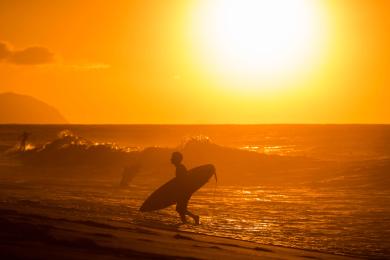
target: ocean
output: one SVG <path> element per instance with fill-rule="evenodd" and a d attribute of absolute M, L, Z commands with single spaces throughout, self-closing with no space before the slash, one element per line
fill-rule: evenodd
<path fill-rule="evenodd" d="M 96 221 L 111 221 L 182 230 L 282 246 L 367 258 L 390 258 L 390 126 L 385 125 L 50 125 L 1 125 L 0 133 L 0 206 L 40 214 L 49 214 L 69 218 Z M 173 207 L 150 213 L 139 213 L 138 208 L 151 192 L 174 176 L 174 170 L 169 161 L 170 153 L 176 150 L 182 151 L 185 165 L 189 168 L 206 163 L 213 163 L 217 168 L 218 182 L 212 180 L 192 197 L 189 209 L 201 216 L 201 225 L 178 225 L 179 219 Z M 135 162 L 142 166 L 127 187 L 119 187 L 123 167 Z M 17 147 L 21 134 L 28 131 L 27 151 L 18 151 Z"/>

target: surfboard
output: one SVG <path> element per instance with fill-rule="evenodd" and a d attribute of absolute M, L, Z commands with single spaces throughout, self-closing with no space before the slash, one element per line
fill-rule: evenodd
<path fill-rule="evenodd" d="M 206 164 L 189 170 L 187 175 L 183 178 L 174 178 L 169 181 L 163 185 L 151 194 L 144 202 L 140 208 L 140 212 L 145 212 L 157 210 L 165 208 L 175 204 L 180 196 L 187 194 L 191 195 L 207 183 L 212 176 L 215 175 L 215 167 L 210 164 Z"/>

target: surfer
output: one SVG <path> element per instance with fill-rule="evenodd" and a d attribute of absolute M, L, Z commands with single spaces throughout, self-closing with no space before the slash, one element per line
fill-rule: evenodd
<path fill-rule="evenodd" d="M 30 133 L 29 133 L 25 131 L 24 131 L 20 137 L 20 139 L 19 150 L 23 152 L 26 151 L 27 140 L 30 135 Z"/>
<path fill-rule="evenodd" d="M 120 184 L 120 187 L 124 188 L 128 187 L 129 184 L 135 176 L 139 170 L 139 168 L 140 168 L 138 164 L 132 164 L 134 165 L 126 166 L 123 168 L 122 177 Z"/>
<path fill-rule="evenodd" d="M 187 215 L 191 217 L 198 226 L 200 217 L 199 216 L 192 213 L 187 209 L 189 201 L 191 197 L 192 193 L 190 194 L 184 194 L 178 199 L 176 207 L 176 211 L 178 212 L 183 223 L 187 223 L 186 217 Z M 176 177 L 180 180 L 184 179 L 187 175 L 187 171 L 186 167 L 182 164 L 183 156 L 180 152 L 173 152 L 171 158 L 171 162 L 176 168 Z"/>

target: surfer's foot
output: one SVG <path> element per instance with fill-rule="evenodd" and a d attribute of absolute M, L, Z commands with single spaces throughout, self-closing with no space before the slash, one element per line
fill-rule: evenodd
<path fill-rule="evenodd" d="M 200 223 L 200 217 L 198 216 L 194 216 L 194 220 L 196 225 L 199 225 Z"/>

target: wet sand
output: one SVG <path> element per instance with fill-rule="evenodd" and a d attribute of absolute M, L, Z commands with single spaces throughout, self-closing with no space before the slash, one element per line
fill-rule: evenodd
<path fill-rule="evenodd" d="M 108 223 L 67 219 L 59 217 L 46 216 L 10 209 L 0 209 L 0 259 L 124 259 L 128 258 L 141 259 L 267 259 L 348 259 L 348 257 L 338 256 L 311 251 L 272 246 L 237 240 L 178 231 L 171 229 L 158 228 L 119 223 Z"/>

